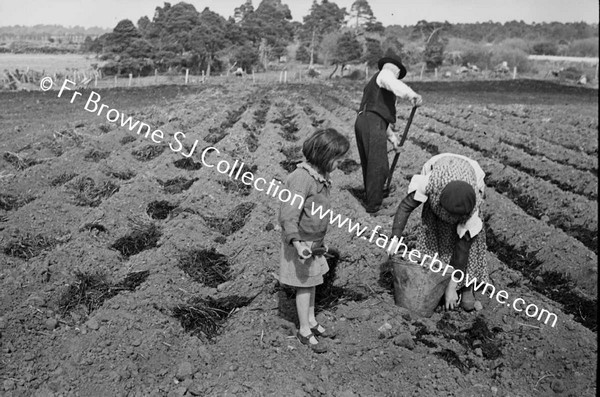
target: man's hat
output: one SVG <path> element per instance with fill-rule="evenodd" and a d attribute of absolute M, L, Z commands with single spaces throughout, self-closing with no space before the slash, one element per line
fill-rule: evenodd
<path fill-rule="evenodd" d="M 407 71 L 403 64 L 402 63 L 400 58 L 396 56 L 387 56 L 389 57 L 384 57 L 379 60 L 378 63 L 379 70 L 381 70 L 384 64 L 389 63 L 393 64 L 399 68 L 400 70 L 399 74 L 398 79 L 402 79 L 406 75 Z"/>

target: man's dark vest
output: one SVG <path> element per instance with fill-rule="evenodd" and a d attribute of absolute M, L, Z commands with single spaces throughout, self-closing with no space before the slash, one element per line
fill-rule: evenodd
<path fill-rule="evenodd" d="M 389 123 L 395 123 L 396 119 L 396 109 L 395 107 L 396 97 L 393 92 L 382 88 L 377 85 L 376 80 L 379 73 L 378 71 L 371 79 L 364 88 L 362 100 L 359 111 L 370 111 L 378 114 Z"/>

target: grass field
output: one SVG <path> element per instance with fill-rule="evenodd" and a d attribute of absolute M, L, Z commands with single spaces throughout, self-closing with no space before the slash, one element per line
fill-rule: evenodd
<path fill-rule="evenodd" d="M 22 54 L 0 53 L 0 71 L 6 69 L 13 70 L 17 69 L 22 70 L 30 69 L 50 75 L 54 73 L 63 73 L 68 70 L 77 69 L 81 71 L 90 69 L 92 63 L 101 64 L 101 61 L 97 60 L 93 55 L 67 54 Z"/>

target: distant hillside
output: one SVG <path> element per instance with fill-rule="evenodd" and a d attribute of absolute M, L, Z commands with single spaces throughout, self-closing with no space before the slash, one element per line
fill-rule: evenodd
<path fill-rule="evenodd" d="M 86 40 L 91 41 L 104 34 L 112 30 L 97 27 L 85 28 L 80 26 L 70 27 L 64 27 L 60 25 L 46 25 L 24 26 L 17 25 L 11 26 L 0 27 L 0 52 L 25 53 L 69 53 L 78 52 Z"/>
<path fill-rule="evenodd" d="M 16 25 L 12 26 L 0 26 L 0 38 L 5 39 L 5 38 L 22 39 L 29 37 L 58 36 L 66 36 L 70 35 L 74 36 L 83 35 L 87 35 L 96 37 L 105 33 L 110 33 L 112 29 L 93 27 L 87 28 L 79 26 L 69 27 L 65 27 L 61 25 L 49 25 L 41 25 L 29 26 Z"/>

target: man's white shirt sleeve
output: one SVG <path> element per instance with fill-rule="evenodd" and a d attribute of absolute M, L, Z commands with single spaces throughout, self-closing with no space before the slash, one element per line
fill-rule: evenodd
<path fill-rule="evenodd" d="M 414 91 L 404 83 L 396 77 L 392 71 L 385 69 L 380 71 L 376 80 L 377 85 L 382 88 L 390 91 L 394 93 L 396 97 L 407 99 L 414 95 L 416 95 Z"/>

